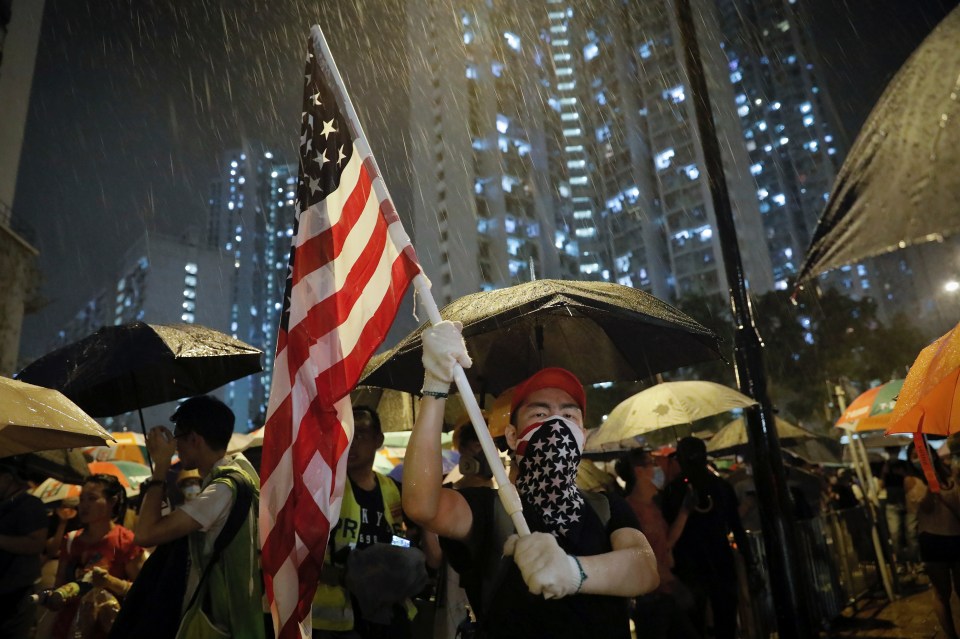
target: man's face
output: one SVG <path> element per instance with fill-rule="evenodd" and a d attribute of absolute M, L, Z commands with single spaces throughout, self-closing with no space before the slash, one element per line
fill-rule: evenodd
<path fill-rule="evenodd" d="M 557 415 L 561 416 L 577 426 L 585 433 L 583 425 L 583 415 L 579 406 L 570 394 L 558 388 L 546 388 L 532 392 L 518 408 L 515 414 L 516 425 L 508 425 L 505 431 L 509 445 L 515 449 L 518 436 L 530 425 L 545 421 L 549 417 Z"/>
<path fill-rule="evenodd" d="M 383 445 L 383 434 L 377 430 L 370 415 L 365 412 L 354 413 L 354 431 L 353 440 L 348 454 L 347 465 L 348 472 L 365 471 L 372 468 L 377 450 Z"/>

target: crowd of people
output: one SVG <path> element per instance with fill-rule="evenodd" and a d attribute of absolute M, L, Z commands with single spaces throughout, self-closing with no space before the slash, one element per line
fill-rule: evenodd
<path fill-rule="evenodd" d="M 545 368 L 514 388 L 503 443 L 509 462 L 509 474 L 531 534 L 520 536 L 499 497 L 493 473 L 470 424 L 459 427 L 455 438 L 460 457 L 458 481 L 447 484 L 441 461 L 441 434 L 454 365 L 471 366 L 457 325 L 444 322 L 423 332 L 425 376 L 420 410 L 408 444 L 401 482 L 374 471 L 374 459 L 385 438 L 376 410 L 356 405 L 340 515 L 331 532 L 313 606 L 313 636 L 324 639 L 452 637 L 732 638 L 745 635 L 742 594 L 762 589 L 763 572 L 747 532 L 760 529 L 755 488 L 748 464 L 723 473 L 709 461 L 703 440 L 687 436 L 671 451 L 631 450 L 615 463 L 616 476 L 598 489 L 583 489 L 581 466 L 585 437 L 586 392 L 577 377 L 562 368 Z M 146 445 L 154 464 L 152 477 L 141 486 L 133 519 L 124 488 L 113 475 L 92 475 L 84 481 L 77 503 L 63 502 L 51 510 L 28 492 L 29 485 L 16 465 L 0 464 L 0 636 L 13 638 L 194 637 L 218 632 L 249 639 L 271 636 L 273 627 L 264 603 L 257 528 L 259 477 L 243 454 L 226 454 L 235 416 L 221 401 L 203 395 L 183 402 L 171 418 L 172 428 L 157 426 L 147 434 Z M 898 559 L 908 567 L 921 563 L 933 587 L 934 607 L 946 637 L 955 639 L 949 596 L 960 587 L 960 496 L 956 469 L 933 456 L 940 492 L 934 491 L 914 464 L 892 458 L 875 469 L 883 489 L 884 529 Z M 787 469 L 792 503 L 797 520 L 858 508 L 866 494 L 848 472 L 827 473 L 799 462 Z M 43 561 L 56 568 L 47 588 L 38 588 Z M 176 453 L 180 470 L 170 469 Z"/>

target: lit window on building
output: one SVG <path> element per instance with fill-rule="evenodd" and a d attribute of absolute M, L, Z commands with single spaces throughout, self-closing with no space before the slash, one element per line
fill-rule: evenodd
<path fill-rule="evenodd" d="M 762 200 L 769 196 L 769 191 L 765 188 L 762 188 L 758 189 L 757 194 L 758 199 Z"/>
<path fill-rule="evenodd" d="M 561 114 L 561 121 L 574 121 L 580 119 L 579 113 L 575 112 L 566 112 Z"/>
<path fill-rule="evenodd" d="M 582 129 L 578 127 L 576 128 L 563 129 L 563 135 L 566 137 L 577 137 L 582 135 Z"/>
<path fill-rule="evenodd" d="M 770 110 L 775 111 L 779 110 L 780 109 L 782 105 L 779 101 L 774 101 L 770 106 Z"/>
<path fill-rule="evenodd" d="M 785 136 L 784 136 L 779 139 L 779 143 L 781 146 L 789 143 L 789 138 Z"/>
<path fill-rule="evenodd" d="M 504 37 L 511 48 L 516 51 L 520 51 L 521 47 L 520 40 L 519 36 L 513 33 L 509 32 L 505 32 Z"/>
<path fill-rule="evenodd" d="M 580 238 L 587 238 L 596 236 L 596 229 L 593 227 L 589 227 L 587 228 L 579 228 L 575 230 L 575 235 Z"/>
<path fill-rule="evenodd" d="M 472 64 L 468 64 L 466 68 L 466 77 L 469 79 L 477 79 L 478 73 L 476 66 Z"/>
<path fill-rule="evenodd" d="M 690 180 L 695 180 L 699 177 L 700 173 L 698 168 L 695 164 L 691 164 L 684 167 L 683 170 L 684 172 Z"/>
<path fill-rule="evenodd" d="M 576 87 L 576 82 L 565 82 L 556 84 L 559 91 L 573 91 Z"/>
<path fill-rule="evenodd" d="M 737 105 L 742 105 L 747 103 L 748 99 L 746 95 L 744 94 L 738 94 L 736 97 L 735 101 Z"/>
<path fill-rule="evenodd" d="M 786 202 L 785 194 L 776 194 L 771 198 L 774 203 L 779 206 L 785 206 Z"/>
<path fill-rule="evenodd" d="M 668 148 L 655 155 L 655 165 L 658 170 L 663 170 L 668 169 L 671 163 L 671 159 L 675 156 L 675 152 L 673 148 Z"/>
<path fill-rule="evenodd" d="M 502 77 L 504 67 L 503 63 L 494 60 L 491 64 L 491 71 L 494 76 L 498 78 Z"/>
<path fill-rule="evenodd" d="M 575 177 L 571 177 L 569 181 L 571 185 L 583 186 L 588 184 L 588 178 L 585 176 L 579 176 Z"/>
<path fill-rule="evenodd" d="M 599 52 L 599 48 L 597 43 L 593 42 L 586 45 L 583 50 L 584 61 L 589 61 L 598 56 Z"/>
<path fill-rule="evenodd" d="M 730 74 L 730 79 L 731 83 L 737 83 L 742 81 L 742 73 L 739 69 Z"/>
<path fill-rule="evenodd" d="M 763 167 L 761 163 L 755 163 L 750 166 L 750 171 L 752 175 L 756 176 L 761 174 L 763 170 Z"/>
<path fill-rule="evenodd" d="M 496 127 L 498 131 L 502 134 L 506 134 L 509 127 L 509 119 L 505 115 L 497 113 L 496 118 Z"/>
<path fill-rule="evenodd" d="M 586 264 L 581 264 L 579 268 L 580 272 L 584 274 L 593 274 L 598 273 L 600 269 L 599 264 L 595 263 L 590 263 Z"/>
<path fill-rule="evenodd" d="M 745 117 L 749 114 L 750 110 L 748 106 L 747 105 L 743 105 L 738 107 L 737 112 L 740 117 Z"/>
<path fill-rule="evenodd" d="M 181 316 L 182 321 L 193 324 L 195 321 L 195 316 L 193 313 L 185 312 Z"/>
<path fill-rule="evenodd" d="M 652 51 L 653 43 L 649 41 L 642 44 L 638 47 L 638 51 L 642 59 L 649 59 L 652 55 Z"/>
<path fill-rule="evenodd" d="M 685 99 L 685 90 L 682 84 L 670 88 L 663 91 L 661 95 L 664 100 L 670 100 L 672 103 L 677 104 L 682 103 Z"/>
<path fill-rule="evenodd" d="M 808 115 L 803 117 L 802 121 L 804 126 L 807 127 L 812 126 L 814 122 L 814 118 L 812 115 Z"/>
<path fill-rule="evenodd" d="M 464 44 L 467 45 L 471 44 L 473 42 L 474 36 L 473 32 L 468 30 L 469 31 L 464 31 L 463 38 Z"/>

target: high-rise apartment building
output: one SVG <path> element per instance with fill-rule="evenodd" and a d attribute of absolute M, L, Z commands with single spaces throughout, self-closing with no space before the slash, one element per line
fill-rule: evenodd
<path fill-rule="evenodd" d="M 277 333 L 294 217 L 297 167 L 280 162 L 272 152 L 253 144 L 223 153 L 221 177 L 213 182 L 210 189 L 207 246 L 220 248 L 232 257 L 230 269 L 222 275 L 231 288 L 228 302 L 229 334 L 264 351 L 264 372 L 230 383 L 226 400 L 236 414 L 238 428 L 257 428 L 264 423 L 272 375 Z"/>
<path fill-rule="evenodd" d="M 110 281 L 91 289 L 96 291 L 68 324 L 61 329 L 50 346 L 52 350 L 86 337 L 102 327 L 140 321 L 156 324 L 196 323 L 223 332 L 229 332 L 231 287 L 230 281 L 222 276 L 230 272 L 233 260 L 225 251 L 205 246 L 197 234 L 174 237 L 149 232 L 133 244 L 123 257 Z M 144 409 L 147 425 L 167 422 L 174 409 L 172 404 Z M 111 429 L 139 427 L 139 419 L 120 418 L 107 423 Z"/>
<path fill-rule="evenodd" d="M 507 286 L 537 277 L 574 276 L 580 251 L 568 227 L 558 220 L 560 188 L 552 177 L 549 134 L 555 125 L 543 91 L 552 66 L 541 51 L 538 3 L 492 3 L 481 0 L 468 0 L 444 4 L 419 0 L 408 6 L 408 38 L 410 46 L 411 153 L 414 222 L 413 235 L 423 269 L 434 283 L 434 295 L 441 305 L 467 293 Z"/>
<path fill-rule="evenodd" d="M 582 144 L 586 152 L 584 176 L 570 172 L 568 180 L 581 182 L 593 200 L 574 205 L 574 218 L 593 221 L 599 241 L 595 246 L 597 260 L 581 259 L 581 272 L 645 289 L 666 300 L 692 294 L 713 295 L 727 290 L 713 207 L 703 169 L 703 152 L 692 101 L 688 99 L 686 74 L 673 5 L 662 0 L 616 1 L 584 4 L 554 0 L 546 3 L 550 28 L 546 41 L 560 59 L 553 70 L 569 75 L 569 81 L 557 76 L 550 87 L 562 117 L 569 117 L 566 105 L 580 104 L 578 119 Z M 717 33 L 717 18 L 715 6 L 707 0 L 694 3 L 702 54 L 744 266 L 752 290 L 762 292 L 773 286 L 754 187 L 727 76 L 727 64 Z"/>
<path fill-rule="evenodd" d="M 820 214 L 827 200 L 843 152 L 836 137 L 834 110 L 818 74 L 815 54 L 801 3 L 778 0 L 719 0 L 718 4 L 731 84 L 735 91 L 735 102 L 751 164 L 749 169 L 757 181 L 757 194 L 777 289 L 786 289 L 788 280 L 799 268 Z M 856 279 L 851 294 L 868 293 L 870 284 L 865 276 Z"/>

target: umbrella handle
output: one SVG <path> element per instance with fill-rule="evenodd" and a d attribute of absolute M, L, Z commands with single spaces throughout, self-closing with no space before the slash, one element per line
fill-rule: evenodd
<path fill-rule="evenodd" d="M 530 530 L 523 516 L 521 503 L 515 486 L 510 482 L 496 447 L 463 368 L 458 363 L 454 365 L 454 380 L 483 451 L 485 457 L 498 484 L 498 495 L 505 510 L 513 522 L 518 534 L 522 536 L 530 535 Z M 430 321 L 434 325 L 443 321 L 431 292 L 429 281 L 422 273 L 414 277 L 414 285 Z"/>

